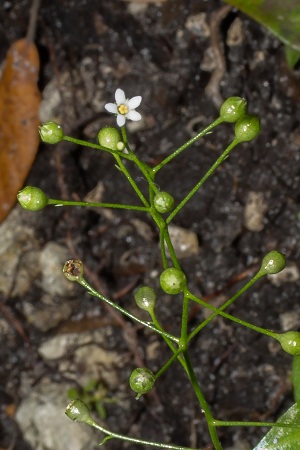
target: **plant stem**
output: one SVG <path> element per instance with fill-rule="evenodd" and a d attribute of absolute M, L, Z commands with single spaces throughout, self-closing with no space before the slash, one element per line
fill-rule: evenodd
<path fill-rule="evenodd" d="M 130 205 L 119 204 L 109 203 L 85 202 L 86 201 L 70 201 L 54 199 L 48 199 L 48 205 L 54 205 L 58 207 L 61 206 L 73 206 L 94 207 L 109 208 L 122 209 L 133 210 L 149 212 L 149 208 L 140 206 Z"/>
<path fill-rule="evenodd" d="M 212 415 L 208 404 L 204 396 L 200 387 L 192 365 L 187 351 L 184 351 L 183 353 L 186 364 L 186 371 L 193 387 L 195 393 L 198 399 L 200 405 L 205 415 L 207 422 L 211 438 L 216 450 L 223 450 L 216 431 L 215 421 Z"/>
<path fill-rule="evenodd" d="M 219 315 L 236 323 L 260 333 L 261 333 L 273 338 L 276 338 L 276 333 L 261 327 L 255 325 L 224 312 L 217 308 L 209 304 L 195 296 L 190 292 L 188 291 L 186 295 L 192 300 L 205 308 L 209 309 Z"/>
<path fill-rule="evenodd" d="M 188 342 L 187 337 L 188 337 L 187 333 L 187 329 L 189 316 L 188 317 L 189 303 L 189 298 L 187 294 L 186 296 L 186 289 L 185 287 L 184 294 L 182 310 L 181 328 L 180 343 L 180 344 L 184 350 L 185 348 L 186 350 Z"/>
<path fill-rule="evenodd" d="M 176 215 L 185 205 L 191 198 L 200 188 L 204 183 L 213 173 L 229 154 L 232 149 L 240 142 L 234 139 L 231 143 L 225 150 L 222 154 L 215 162 L 201 179 L 194 187 L 189 193 L 177 206 L 168 217 L 166 220 L 166 223 L 169 224 L 173 219 Z"/>
<path fill-rule="evenodd" d="M 214 420 L 214 425 L 217 426 L 222 426 L 226 427 L 233 426 L 257 427 L 268 427 L 289 428 L 300 428 L 300 424 L 291 423 L 271 422 L 254 422 L 248 421 L 250 422 L 244 421 L 226 421 Z"/>
<path fill-rule="evenodd" d="M 179 339 L 174 336 L 167 333 L 158 329 L 150 323 L 142 320 L 138 318 L 109 299 L 107 298 L 97 291 L 96 291 L 83 277 L 77 280 L 79 284 L 83 286 L 91 295 L 96 297 L 100 299 L 108 304 L 117 310 L 124 315 L 128 317 L 132 320 L 142 325 L 163 336 L 165 336 L 172 341 L 178 343 Z"/>
<path fill-rule="evenodd" d="M 160 163 L 152 169 L 152 173 L 155 174 L 163 167 L 169 162 L 177 156 L 183 151 L 195 142 L 200 138 L 204 136 L 208 133 L 215 127 L 224 121 L 219 117 L 218 119 L 217 119 L 203 130 L 179 148 L 166 158 Z"/>
<path fill-rule="evenodd" d="M 170 364 L 169 365 L 175 360 L 173 357 L 175 355 L 186 371 L 185 362 L 183 357 L 179 354 L 183 351 L 180 349 L 176 349 L 173 344 L 171 340 L 165 334 L 163 329 L 158 321 L 154 311 L 151 313 L 151 318 L 154 326 L 159 330 L 162 332 L 162 336 L 166 343 L 169 347 L 173 353 L 172 357 L 170 359 L 172 360 Z"/>
<path fill-rule="evenodd" d="M 118 439 L 125 441 L 148 446 L 157 447 L 162 449 L 179 450 L 202 450 L 200 449 L 194 449 L 186 447 L 178 446 L 174 445 L 148 441 L 139 439 L 132 437 L 112 432 L 97 424 L 94 420 L 90 418 L 86 423 L 108 436 L 101 443 L 100 445 L 108 440 L 113 438 Z"/>
<path fill-rule="evenodd" d="M 160 370 L 156 373 L 155 378 L 156 381 L 172 364 L 179 356 L 182 351 L 181 349 L 178 349 L 169 359 Z M 184 361 L 182 358 L 182 362 L 184 363 Z"/>
<path fill-rule="evenodd" d="M 149 203 L 148 202 L 138 187 L 130 174 L 126 168 L 123 162 L 118 154 L 114 154 L 114 156 L 118 164 L 120 169 L 124 174 L 126 178 L 143 204 L 145 205 L 145 207 L 149 209 L 150 207 Z"/>
<path fill-rule="evenodd" d="M 189 335 L 188 340 L 189 341 L 196 335 L 210 322 L 221 312 L 225 310 L 228 307 L 239 297 L 247 290 L 262 276 L 260 272 L 258 272 L 254 277 L 231 298 L 228 300 L 209 317 L 205 320 Z"/>
<path fill-rule="evenodd" d="M 109 153 L 113 155 L 117 154 L 121 153 L 120 152 L 112 150 L 94 143 L 91 143 L 87 141 L 82 140 L 68 136 L 64 135 L 63 140 L 69 142 L 74 143 L 83 147 L 87 147 L 95 149 L 104 151 Z M 126 158 L 127 155 L 123 154 L 125 155 L 121 154 Z"/>

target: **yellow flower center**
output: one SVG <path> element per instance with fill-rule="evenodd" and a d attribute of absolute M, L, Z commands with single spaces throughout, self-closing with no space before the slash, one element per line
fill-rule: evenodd
<path fill-rule="evenodd" d="M 118 111 L 120 114 L 125 115 L 127 114 L 129 110 L 127 105 L 123 104 L 122 104 L 118 106 Z"/>

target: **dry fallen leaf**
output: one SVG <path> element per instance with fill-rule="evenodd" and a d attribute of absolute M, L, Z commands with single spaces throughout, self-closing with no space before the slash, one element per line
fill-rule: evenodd
<path fill-rule="evenodd" d="M 38 130 L 39 120 L 38 110 L 41 98 L 37 85 L 39 66 L 39 59 L 37 50 L 34 44 L 26 39 L 20 39 L 11 46 L 6 57 L 4 69 L 0 82 L 0 222 L 4 219 L 16 202 L 16 195 L 21 188 L 28 174 L 36 154 L 39 142 Z"/>

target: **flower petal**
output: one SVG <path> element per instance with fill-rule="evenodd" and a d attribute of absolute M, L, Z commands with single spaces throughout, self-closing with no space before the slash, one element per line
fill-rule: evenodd
<path fill-rule="evenodd" d="M 137 108 L 140 104 L 142 100 L 142 97 L 140 96 L 136 96 L 134 97 L 127 101 L 129 102 L 128 103 L 129 109 L 133 109 Z"/>
<path fill-rule="evenodd" d="M 118 113 L 117 106 L 116 104 L 112 103 L 107 103 L 109 104 L 105 104 L 105 106 L 104 106 L 107 111 L 111 113 L 116 114 Z"/>
<path fill-rule="evenodd" d="M 137 121 L 141 120 L 142 116 L 137 111 L 133 110 L 131 112 L 130 110 L 128 114 L 126 114 L 126 118 L 127 118 L 133 121 Z"/>
<path fill-rule="evenodd" d="M 125 125 L 126 119 L 124 115 L 120 115 L 120 113 L 117 117 L 117 123 L 119 127 L 123 127 L 121 126 Z"/>
<path fill-rule="evenodd" d="M 124 91 L 118 88 L 115 93 L 115 98 L 117 105 L 124 104 L 126 101 L 125 95 Z"/>

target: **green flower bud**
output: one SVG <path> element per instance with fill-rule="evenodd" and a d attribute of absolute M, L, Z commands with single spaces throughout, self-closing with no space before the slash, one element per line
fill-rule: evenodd
<path fill-rule="evenodd" d="M 132 390 L 138 394 L 136 398 L 137 399 L 139 399 L 141 395 L 142 395 L 150 391 L 153 387 L 155 383 L 155 377 L 152 371 L 146 368 L 135 368 L 131 374 L 129 381 L 130 386 Z"/>
<path fill-rule="evenodd" d="M 137 306 L 142 309 L 151 313 L 153 312 L 156 302 L 156 295 L 155 291 L 151 287 L 145 286 L 141 287 L 135 292 L 134 296 Z"/>
<path fill-rule="evenodd" d="M 84 269 L 83 262 L 79 260 L 73 259 L 66 261 L 63 268 L 63 273 L 68 280 L 71 281 L 80 281 L 82 278 L 84 273 Z"/>
<path fill-rule="evenodd" d="M 245 115 L 245 116 L 241 118 L 236 122 L 235 127 L 235 135 L 236 139 L 240 142 L 244 142 L 253 140 L 259 133 L 260 131 L 260 124 L 259 119 L 255 116 Z"/>
<path fill-rule="evenodd" d="M 300 355 L 300 333 L 295 331 L 289 331 L 282 334 L 278 334 L 276 338 L 279 342 L 283 350 L 289 354 L 294 355 L 292 356 Z"/>
<path fill-rule="evenodd" d="M 165 292 L 169 294 L 177 294 L 183 291 L 183 290 L 186 285 L 186 277 L 184 273 L 180 270 L 175 268 L 169 268 L 165 270 L 161 273 L 160 279 L 160 283 L 161 287 L 164 291 Z"/>
<path fill-rule="evenodd" d="M 87 423 L 91 423 L 92 421 L 91 417 L 90 416 L 90 412 L 88 406 L 79 399 L 78 398 L 74 400 L 66 407 L 65 413 L 71 420 L 81 422 Z"/>
<path fill-rule="evenodd" d="M 161 191 L 163 192 L 158 192 L 154 197 L 154 206 L 156 210 L 160 213 L 165 213 L 169 212 L 173 209 L 174 205 L 174 199 L 169 193 Z"/>
<path fill-rule="evenodd" d="M 247 104 L 246 100 L 240 97 L 230 97 L 226 100 L 225 100 L 220 109 L 220 117 L 226 122 L 233 123 L 245 116 L 246 112 L 246 108 Z"/>
<path fill-rule="evenodd" d="M 121 140 L 121 136 L 119 132 L 116 128 L 107 126 L 101 129 L 98 134 L 98 140 L 100 145 L 115 151 L 121 151 L 125 148 L 124 144 Z"/>
<path fill-rule="evenodd" d="M 261 266 L 259 273 L 262 275 L 271 274 L 276 274 L 280 272 L 285 268 L 286 264 L 286 260 L 284 254 L 278 251 L 274 250 L 272 251 L 271 251 L 263 258 Z"/>
<path fill-rule="evenodd" d="M 48 199 L 44 192 L 40 189 L 36 187 L 31 186 L 27 186 L 22 190 L 18 192 L 17 198 L 20 204 L 24 209 L 32 211 L 37 211 L 45 207 L 48 203 Z"/>
<path fill-rule="evenodd" d="M 64 134 L 63 130 L 60 125 L 54 122 L 51 122 L 51 121 L 46 123 L 39 127 L 39 133 L 41 138 L 43 142 L 50 144 L 55 144 L 61 142 L 64 138 Z"/>

